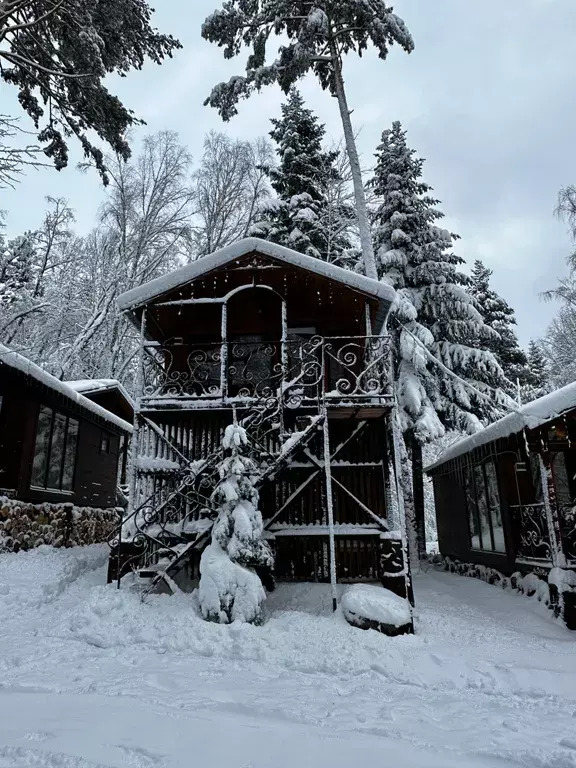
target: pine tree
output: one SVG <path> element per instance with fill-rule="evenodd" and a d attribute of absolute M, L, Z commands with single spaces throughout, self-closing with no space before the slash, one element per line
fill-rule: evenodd
<path fill-rule="evenodd" d="M 314 74 L 322 87 L 337 99 L 352 176 L 356 205 L 356 214 L 366 275 L 376 279 L 377 273 L 361 167 L 345 89 L 342 67 L 345 55 L 354 52 L 360 56 L 372 44 L 381 60 L 386 60 L 390 47 L 395 43 L 410 53 L 415 45 L 406 25 L 382 0 L 316 0 L 312 2 L 297 0 L 268 0 L 262 3 L 243 0 L 225 0 L 221 10 L 214 11 L 204 22 L 201 36 L 224 49 L 224 56 L 228 59 L 240 54 L 244 45 L 253 49 L 246 62 L 245 75 L 237 75 L 215 86 L 205 103 L 216 108 L 225 121 L 236 115 L 238 102 L 263 86 L 278 83 L 286 94 L 294 84 L 309 72 Z M 286 38 L 287 42 L 280 47 L 278 56 L 271 64 L 266 62 L 268 41 L 278 36 Z"/>
<path fill-rule="evenodd" d="M 265 598 L 265 592 L 256 570 L 270 571 L 273 566 L 273 554 L 263 538 L 263 526 L 261 514 L 258 509 L 258 493 L 255 487 L 257 468 L 255 462 L 244 454 L 248 444 L 246 431 L 238 425 L 230 425 L 226 429 L 222 444 L 226 454 L 219 467 L 220 482 L 214 492 L 213 499 L 219 507 L 219 513 L 213 527 L 211 543 L 203 553 L 200 566 L 201 576 L 199 591 L 199 601 L 203 616 L 207 620 L 225 624 L 238 620 L 259 624 L 262 618 L 262 605 Z"/>
<path fill-rule="evenodd" d="M 527 374 L 524 379 L 523 385 L 521 391 L 522 402 L 526 403 L 543 396 L 551 390 L 549 379 L 549 371 L 544 352 L 539 343 L 534 340 L 530 340 L 528 349 L 527 360 Z"/>
<path fill-rule="evenodd" d="M 329 225 L 328 210 L 330 204 L 327 195 L 329 181 L 337 181 L 338 172 L 334 164 L 339 153 L 335 151 L 324 151 L 322 145 L 325 134 L 325 128 L 311 110 L 306 108 L 299 92 L 294 87 L 282 109 L 282 119 L 272 119 L 273 129 L 269 134 L 277 146 L 279 165 L 266 169 L 272 187 L 276 193 L 276 198 L 264 201 L 260 207 L 261 219 L 250 229 L 252 234 L 292 248 L 308 255 L 332 262 L 343 261 L 343 253 L 350 248 L 345 228 L 341 231 Z M 351 212 L 343 210 L 333 212 L 334 215 L 351 218 Z"/>
<path fill-rule="evenodd" d="M 401 428 L 413 462 L 413 489 L 405 488 L 405 498 L 410 500 L 411 494 L 421 508 L 423 496 L 421 465 L 422 444 L 443 436 L 446 429 L 472 433 L 481 428 L 483 420 L 489 420 L 498 415 L 497 403 L 506 399 L 500 388 L 504 382 L 503 372 L 493 354 L 476 346 L 476 341 L 490 334 L 467 291 L 469 280 L 458 268 L 464 261 L 451 250 L 456 236 L 436 224 L 444 216 L 436 207 L 439 201 L 431 197 L 432 188 L 422 180 L 423 163 L 407 145 L 405 132 L 398 121 L 388 130 L 384 131 L 376 156 L 377 163 L 370 185 L 377 199 L 374 221 L 374 236 L 379 278 L 396 288 L 397 297 L 392 310 L 391 330 L 395 357 L 394 366 Z M 424 509 L 413 510 L 408 502 L 406 512 L 412 550 L 423 554 L 425 546 Z"/>
<path fill-rule="evenodd" d="M 32 235 L 24 235 L 5 243 L 2 237 L 0 244 L 0 308 L 5 309 L 17 303 L 25 302 L 29 297 L 33 286 L 34 272 L 34 258 L 35 254 Z"/>
<path fill-rule="evenodd" d="M 493 273 L 480 260 L 476 260 L 472 272 L 471 278 L 470 293 L 481 316 L 486 326 L 491 329 L 494 333 L 482 339 L 484 346 L 494 354 L 511 386 L 508 389 L 510 395 L 515 396 L 517 381 L 522 386 L 528 384 L 529 373 L 527 365 L 528 361 L 526 354 L 520 347 L 513 327 L 516 323 L 514 311 L 503 298 L 490 288 L 490 279 Z"/>

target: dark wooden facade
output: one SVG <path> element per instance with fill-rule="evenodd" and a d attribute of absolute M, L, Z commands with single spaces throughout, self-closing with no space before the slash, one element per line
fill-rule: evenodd
<path fill-rule="evenodd" d="M 130 436 L 130 426 L 117 419 L 107 417 L 105 411 L 95 413 L 84 398 L 76 396 L 72 390 L 68 397 L 60 384 L 55 380 L 55 387 L 50 387 L 50 377 L 42 376 L 41 381 L 9 363 L 13 353 L 0 353 L 0 493 L 31 503 L 71 503 L 82 507 L 115 508 L 119 458 L 124 445 Z M 67 430 L 64 442 L 68 441 L 68 456 L 63 452 L 53 460 L 67 464 L 65 470 L 68 474 L 64 483 L 62 473 L 56 482 L 52 482 L 47 469 L 46 480 L 42 483 L 35 478 L 36 447 L 40 412 L 43 407 L 46 413 L 56 414 Z M 65 451 L 52 442 L 53 450 Z"/>
<path fill-rule="evenodd" d="M 267 535 L 276 549 L 276 577 L 283 580 L 330 580 L 330 534 L 334 535 L 337 577 L 341 581 L 378 580 L 394 542 L 386 503 L 389 459 L 387 451 L 389 416 L 393 403 L 390 372 L 390 341 L 381 333 L 391 301 L 376 292 L 383 287 L 362 278 L 359 285 L 345 283 L 346 273 L 317 273 L 314 259 L 291 263 L 254 247 L 218 266 L 201 271 L 169 290 L 161 286 L 125 308 L 134 324 L 143 332 L 141 390 L 137 407 L 131 516 L 122 529 L 128 550 L 136 543 L 146 551 L 137 563 L 156 567 L 158 560 L 177 559 L 186 546 L 185 529 L 214 515 L 209 497 L 216 481 L 214 474 L 224 428 L 235 419 L 246 426 L 254 456 L 264 468 L 260 491 L 260 504 Z M 170 540 L 176 524 L 180 540 Z M 328 489 L 325 457 L 331 470 Z"/>
<path fill-rule="evenodd" d="M 433 480 L 440 551 L 443 555 L 466 562 L 486 565 L 508 575 L 516 571 L 546 570 L 552 567 L 576 568 L 576 519 L 574 514 L 576 495 L 576 404 L 574 408 L 531 429 L 526 428 L 471 449 L 428 470 Z"/>

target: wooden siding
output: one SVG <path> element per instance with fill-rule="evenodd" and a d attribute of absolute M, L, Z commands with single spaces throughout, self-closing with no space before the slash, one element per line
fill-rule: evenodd
<path fill-rule="evenodd" d="M 70 502 L 80 506 L 108 508 L 116 505 L 117 467 L 119 450 L 119 436 L 117 428 L 100 419 L 92 420 L 75 408 L 70 407 L 63 396 L 45 387 L 37 386 L 21 375 L 14 375 L 9 371 L 3 370 L 0 375 L 0 394 L 4 397 L 0 414 L 0 487 L 11 490 L 20 500 L 35 503 L 46 501 L 53 503 Z M 31 488 L 30 483 L 35 444 L 38 413 L 42 404 L 79 421 L 79 428 L 73 488 L 71 492 L 54 491 L 50 489 Z M 103 431 L 110 436 L 110 453 L 101 453 L 100 448 Z"/>

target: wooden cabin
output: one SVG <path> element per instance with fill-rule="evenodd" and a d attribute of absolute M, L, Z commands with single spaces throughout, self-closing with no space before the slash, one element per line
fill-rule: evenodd
<path fill-rule="evenodd" d="M 22 356 L 0 345 L 0 495 L 34 504 L 45 502 L 103 509 L 115 508 L 119 466 L 132 430 L 130 423 L 49 374 Z M 131 409 L 123 413 L 131 420 Z"/>
<path fill-rule="evenodd" d="M 141 335 L 140 386 L 136 405 L 130 514 L 113 542 L 109 579 L 118 578 L 131 567 L 151 580 L 151 588 L 163 580 L 168 584 L 182 569 L 194 572 L 216 513 L 210 497 L 217 481 L 216 467 L 223 454 L 221 439 L 226 426 L 236 420 L 247 429 L 252 454 L 262 469 L 259 479 L 260 507 L 276 556 L 276 579 L 288 581 L 383 581 L 405 595 L 399 522 L 392 520 L 386 501 L 388 494 L 388 429 L 393 400 L 390 371 L 390 341 L 385 332 L 387 316 L 395 292 L 389 286 L 268 242 L 251 237 L 120 296 L 119 306 Z"/>
<path fill-rule="evenodd" d="M 427 471 L 433 479 L 440 553 L 460 561 L 488 566 L 508 575 L 518 571 L 525 573 L 535 571 L 544 575 L 553 567 L 570 570 L 576 567 L 576 382 L 562 389 L 525 405 L 477 434 L 461 440 L 447 450 Z"/>

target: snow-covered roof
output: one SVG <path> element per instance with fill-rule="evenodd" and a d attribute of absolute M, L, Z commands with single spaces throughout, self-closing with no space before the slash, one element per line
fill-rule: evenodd
<path fill-rule="evenodd" d="M 60 380 L 45 371 L 37 365 L 23 356 L 0 344 L 0 364 L 20 371 L 41 384 L 64 396 L 77 405 L 116 426 L 125 432 L 132 433 L 132 425 L 93 402 L 77 391 L 67 383 Z"/>
<path fill-rule="evenodd" d="M 257 252 L 276 260 L 314 273 L 336 281 L 387 302 L 391 303 L 395 297 L 395 290 L 389 285 L 279 245 L 257 238 L 246 238 L 202 258 L 180 269 L 162 276 L 122 294 L 117 301 L 121 311 L 133 309 L 153 299 L 190 282 L 204 274 L 208 273 L 252 252 Z"/>
<path fill-rule="evenodd" d="M 471 451 L 481 446 L 523 431 L 525 429 L 533 429 L 556 419 L 571 410 L 576 408 L 576 381 L 560 389 L 530 402 L 478 432 L 457 442 L 445 451 L 436 462 L 425 469 L 428 472 L 455 458 Z"/>
<path fill-rule="evenodd" d="M 65 383 L 77 392 L 83 394 L 93 394 L 99 392 L 107 392 L 116 390 L 120 393 L 133 410 L 135 406 L 134 402 L 129 394 L 122 384 L 118 380 L 112 379 L 84 379 L 80 380 L 65 381 Z"/>

